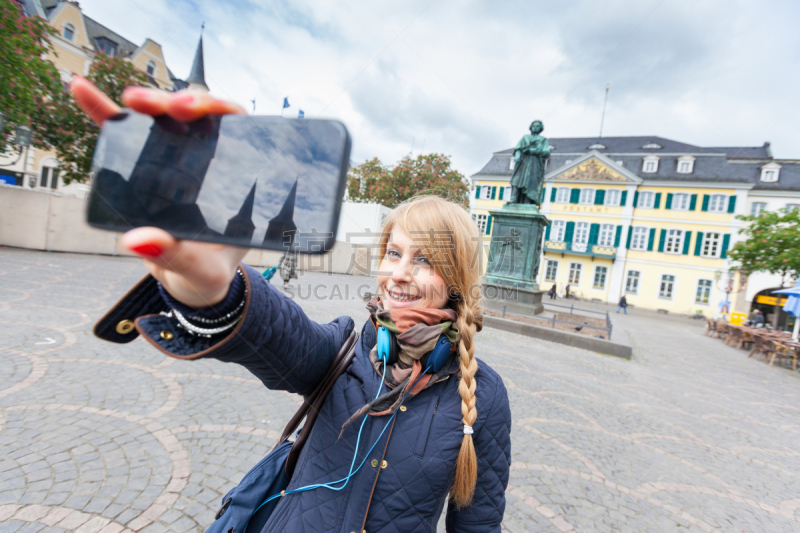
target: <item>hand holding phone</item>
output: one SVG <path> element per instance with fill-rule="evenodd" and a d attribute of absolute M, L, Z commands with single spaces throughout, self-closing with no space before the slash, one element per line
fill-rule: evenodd
<path fill-rule="evenodd" d="M 121 240 L 122 245 L 143 258 L 146 268 L 165 288 L 177 300 L 191 307 L 200 308 L 212 306 L 224 300 L 238 264 L 247 252 L 246 249 L 192 241 L 181 241 L 174 238 L 167 232 L 159 228 L 143 227 L 131 230 L 124 234 Z M 207 115 L 245 114 L 244 110 L 232 103 L 212 98 L 208 94 L 185 91 L 173 93 L 138 87 L 126 89 L 122 96 L 125 105 L 139 112 L 155 116 L 166 115 L 182 123 L 192 122 Z M 72 93 L 79 105 L 95 123 L 102 126 L 105 121 L 122 111 L 115 103 L 84 78 L 75 76 L 70 86 Z"/>

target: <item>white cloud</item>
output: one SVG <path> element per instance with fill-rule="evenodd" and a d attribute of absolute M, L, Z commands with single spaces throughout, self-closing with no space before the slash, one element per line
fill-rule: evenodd
<path fill-rule="evenodd" d="M 457 169 L 468 176 L 481 168 L 493 151 L 513 146 L 533 118 L 543 118 L 549 137 L 597 135 L 605 83 L 611 83 L 604 135 L 658 135 L 700 145 L 760 145 L 769 139 L 777 156 L 800 157 L 800 98 L 797 94 L 800 7 L 791 1 L 753 2 L 719 0 L 702 3 L 581 0 L 575 3 L 487 2 L 468 0 L 456 3 L 425 0 L 402 2 L 244 2 L 143 0 L 114 2 L 81 0 L 83 12 L 138 44 L 148 36 L 162 43 L 169 66 L 177 76 L 187 76 L 202 21 L 206 21 L 205 50 L 207 79 L 214 95 L 231 99 L 251 110 L 251 99 L 257 99 L 257 114 L 278 114 L 287 94 L 292 105 L 286 116 L 303 109 L 307 115 L 342 119 L 353 136 L 353 160 L 359 161 L 375 156 L 392 164 L 414 148 L 451 154 Z"/>

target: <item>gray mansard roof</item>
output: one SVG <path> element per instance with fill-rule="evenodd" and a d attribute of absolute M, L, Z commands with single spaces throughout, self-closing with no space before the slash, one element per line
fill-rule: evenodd
<path fill-rule="evenodd" d="M 654 136 L 632 137 L 550 138 L 551 155 L 547 165 L 547 172 L 551 172 L 562 166 L 566 166 L 579 157 L 593 151 L 599 152 L 647 182 L 668 181 L 743 183 L 753 183 L 756 190 L 785 190 L 800 191 L 800 160 L 773 160 L 769 143 L 756 147 L 701 147 Z M 513 152 L 513 147 L 494 153 L 489 162 L 472 177 L 479 179 L 483 177 L 510 177 L 512 173 L 510 162 Z M 771 161 L 781 164 L 778 183 L 760 183 L 761 167 Z M 678 174 L 677 169 L 679 157 L 690 155 L 695 158 L 693 172 L 689 174 Z M 659 157 L 657 173 L 642 173 L 644 158 L 648 155 L 655 155 Z"/>

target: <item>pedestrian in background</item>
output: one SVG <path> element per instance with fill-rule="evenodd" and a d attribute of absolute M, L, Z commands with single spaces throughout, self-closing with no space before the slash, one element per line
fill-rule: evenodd
<path fill-rule="evenodd" d="M 565 288 L 565 298 L 567 298 L 567 300 L 570 296 L 570 284 L 568 283 Z"/>
<path fill-rule="evenodd" d="M 287 250 L 280 259 L 278 264 L 281 276 L 284 282 L 284 290 L 287 287 L 290 279 L 297 279 L 296 269 L 297 265 L 297 254 Z"/>
<path fill-rule="evenodd" d="M 619 303 L 618 308 L 616 312 L 619 313 L 621 308 L 623 310 L 625 315 L 627 315 L 627 307 L 628 305 L 625 294 L 621 296 Z"/>
<path fill-rule="evenodd" d="M 756 327 L 764 327 L 765 322 L 765 318 L 763 314 L 760 310 L 756 309 L 754 312 L 753 321 L 753 325 Z"/>
<path fill-rule="evenodd" d="M 556 298 L 556 284 L 554 283 L 548 292 L 549 295 L 551 300 Z"/>

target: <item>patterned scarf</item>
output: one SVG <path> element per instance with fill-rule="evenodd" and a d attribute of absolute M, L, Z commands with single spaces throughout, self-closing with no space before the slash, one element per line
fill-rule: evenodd
<path fill-rule="evenodd" d="M 372 323 L 376 329 L 382 325 L 395 335 L 399 350 L 397 361 L 387 366 L 384 382 L 389 391 L 365 405 L 353 414 L 342 426 L 342 432 L 351 423 L 365 414 L 379 416 L 393 413 L 401 404 L 410 386 L 416 382 L 408 397 L 414 396 L 449 375 L 449 369 L 456 356 L 459 339 L 459 334 L 455 324 L 457 316 L 453 309 L 401 309 L 385 310 L 379 297 L 374 296 L 367 305 Z M 442 334 L 447 336 L 452 346 L 450 359 L 438 373 L 419 376 L 426 368 L 428 355 L 433 349 Z M 376 345 L 370 352 L 369 358 L 379 377 L 384 375 L 384 362 L 378 357 Z"/>

